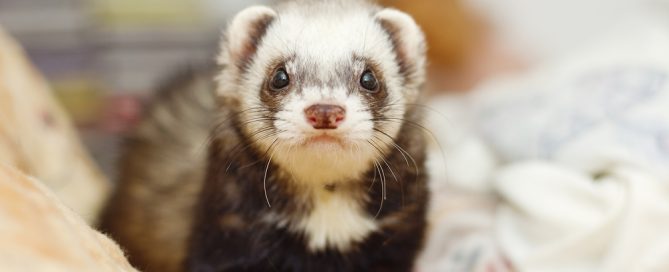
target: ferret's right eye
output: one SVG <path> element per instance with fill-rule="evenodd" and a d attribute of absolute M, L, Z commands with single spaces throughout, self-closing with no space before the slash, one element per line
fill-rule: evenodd
<path fill-rule="evenodd" d="M 280 90 L 286 87 L 290 84 L 290 80 L 288 74 L 284 68 L 280 68 L 275 72 L 270 83 L 270 88 L 273 90 Z"/>
<path fill-rule="evenodd" d="M 378 82 L 373 72 L 366 70 L 362 75 L 360 79 L 360 85 L 370 93 L 374 93 L 378 92 Z"/>

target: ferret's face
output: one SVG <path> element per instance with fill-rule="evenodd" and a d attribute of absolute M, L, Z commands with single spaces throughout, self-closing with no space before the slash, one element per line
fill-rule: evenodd
<path fill-rule="evenodd" d="M 261 10 L 254 16 L 261 19 L 249 29 L 262 33 L 252 44 L 254 48 L 241 48 L 253 51 L 242 64 L 226 71 L 221 76 L 221 95 L 234 99 L 238 112 L 237 121 L 241 128 L 261 152 L 299 181 L 331 183 L 361 175 L 391 149 L 402 125 L 408 105 L 415 102 L 422 79 L 422 52 L 418 53 L 418 59 L 407 60 L 394 35 L 402 29 L 367 9 L 342 11 L 328 7 L 310 12 L 290 7 L 278 14 L 271 10 Z M 393 19 L 400 12 L 393 11 L 387 16 Z M 415 62 L 410 68 L 405 62 Z"/>

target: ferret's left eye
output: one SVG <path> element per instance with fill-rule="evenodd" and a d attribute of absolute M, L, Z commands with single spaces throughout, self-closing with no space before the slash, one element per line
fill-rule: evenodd
<path fill-rule="evenodd" d="M 270 83 L 270 86 L 272 90 L 280 90 L 284 88 L 290 84 L 290 80 L 288 74 L 284 68 L 280 68 L 274 74 Z"/>
<path fill-rule="evenodd" d="M 372 93 L 376 93 L 378 90 L 378 82 L 375 76 L 372 71 L 368 70 L 362 74 L 360 81 L 360 85 L 369 92 Z"/>

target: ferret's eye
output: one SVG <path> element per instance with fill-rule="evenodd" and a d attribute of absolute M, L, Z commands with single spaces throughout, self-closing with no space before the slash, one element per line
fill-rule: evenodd
<path fill-rule="evenodd" d="M 281 69 L 276 70 L 275 74 L 274 74 L 270 83 L 270 85 L 271 89 L 275 90 L 279 90 L 284 88 L 290 84 L 290 80 L 288 74 L 284 68 L 279 68 Z"/>
<path fill-rule="evenodd" d="M 378 82 L 375 76 L 372 71 L 366 70 L 362 75 L 360 81 L 360 85 L 369 92 L 372 93 L 376 93 L 378 90 Z"/>

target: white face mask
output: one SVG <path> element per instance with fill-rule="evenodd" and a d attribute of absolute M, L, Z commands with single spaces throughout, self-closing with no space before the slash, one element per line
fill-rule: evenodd
<path fill-rule="evenodd" d="M 656 0 L 507 0 L 503 1 L 495 0 L 466 0 L 472 7 L 480 12 L 490 20 L 503 44 L 534 59 L 552 58 L 563 54 L 568 51 L 602 33 L 607 31 L 636 14 L 651 2 Z"/>

